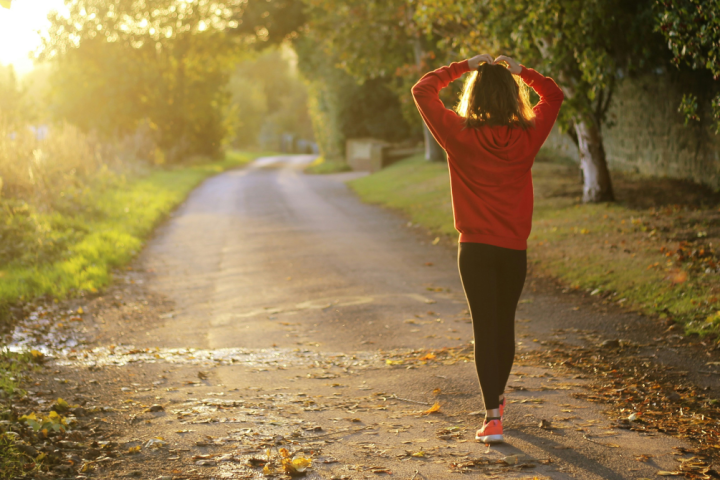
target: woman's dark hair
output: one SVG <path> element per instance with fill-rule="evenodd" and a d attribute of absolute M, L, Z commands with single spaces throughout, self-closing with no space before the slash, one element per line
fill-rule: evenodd
<path fill-rule="evenodd" d="M 534 125 L 534 113 L 530 104 L 528 87 L 519 76 L 512 75 L 508 69 L 501 65 L 493 65 L 484 62 L 470 75 L 465 84 L 460 102 L 456 108 L 456 112 L 465 119 L 465 126 L 471 128 L 478 128 L 484 126 L 503 126 L 518 127 L 524 130 Z"/>

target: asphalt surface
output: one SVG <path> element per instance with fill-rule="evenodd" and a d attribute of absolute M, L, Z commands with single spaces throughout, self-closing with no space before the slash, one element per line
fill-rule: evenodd
<path fill-rule="evenodd" d="M 138 262 L 147 273 L 133 278 L 151 293 L 167 299 L 172 308 L 151 322 L 130 326 L 107 323 L 96 335 L 97 341 L 165 351 L 192 348 L 212 353 L 232 349 L 274 355 L 275 363 L 237 362 L 163 363 L 161 352 L 157 363 L 140 361 L 117 366 L 119 374 L 133 367 L 136 376 L 161 378 L 167 393 L 136 393 L 135 400 L 181 405 L 192 397 L 221 393 L 256 401 L 259 392 L 288 395 L 274 400 L 278 412 L 297 404 L 295 394 L 326 400 L 322 409 L 304 409 L 280 416 L 335 432 L 342 417 L 357 415 L 350 423 L 378 429 L 335 438 L 322 447 L 338 461 L 315 469 L 307 478 L 376 478 L 369 468 L 380 463 L 398 478 L 451 478 L 445 449 L 460 448 L 465 458 L 475 455 L 497 460 L 512 455 L 533 459 L 532 467 L 471 473 L 469 478 L 557 478 L 608 479 L 647 478 L 677 465 L 671 448 L 685 444 L 671 437 L 608 429 L 610 423 L 598 405 L 573 398 L 585 380 L 534 366 L 515 366 L 506 423 L 507 444 L 488 448 L 471 441 L 483 408 L 473 364 L 461 361 L 445 365 L 405 368 L 402 363 L 383 365 L 383 352 L 464 346 L 473 337 L 452 248 L 392 212 L 361 203 L 343 182 L 360 175 L 356 173 L 316 176 L 301 173 L 312 156 L 263 157 L 244 169 L 228 172 L 205 181 L 154 235 Z M 599 312 L 573 296 L 560 299 L 551 287 L 530 276 L 517 312 L 519 350 L 544 347 L 534 338 L 551 339 L 553 328 L 578 329 L 572 333 L 562 331 L 555 335 L 571 344 L 594 334 L 631 333 L 636 314 Z M 168 419 L 165 427 L 148 421 L 127 433 L 126 442 L 161 434 L 168 439 L 178 427 Z M 461 444 L 445 445 L 426 429 L 451 428 L 454 424 L 467 432 Z M 200 422 L 197 435 L 222 436 L 238 425 Z M 242 425 L 277 434 L 283 422 L 254 421 L 248 416 Z M 426 444 L 436 449 L 426 456 L 401 457 L 402 449 L 417 449 Z M 251 470 L 217 472 L 218 478 L 256 478 Z M 149 462 L 144 468 L 148 478 L 163 473 L 168 464 Z M 369 407 L 372 398 L 395 398 L 385 409 Z M 443 415 L 418 415 L 439 399 Z M 175 472 L 194 464 L 186 457 L 173 458 Z M 336 359 L 338 364 L 309 362 L 303 354 Z M 197 385 L 190 382 L 200 368 L 208 372 Z M 538 428 L 541 419 L 551 420 L 557 429 Z M 388 427 L 393 421 L 408 427 L 401 432 Z M 177 439 L 177 445 L 192 448 L 191 440 Z M 637 461 L 634 456 L 651 454 L 651 461 Z M 601 321 L 605 324 L 594 333 L 587 328 Z M 353 355 L 371 360 L 352 364 Z M 352 405 L 328 400 L 343 397 Z"/>

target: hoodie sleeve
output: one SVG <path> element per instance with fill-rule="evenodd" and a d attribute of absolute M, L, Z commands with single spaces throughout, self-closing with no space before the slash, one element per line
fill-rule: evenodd
<path fill-rule="evenodd" d="M 461 124 L 461 118 L 454 112 L 446 108 L 439 97 L 439 92 L 465 73 L 470 71 L 467 60 L 460 62 L 456 62 L 428 73 L 421 78 L 412 88 L 412 94 L 417 107 L 424 121 L 434 137 L 443 148 L 447 150 L 446 145 L 446 138 L 456 131 Z"/>
<path fill-rule="evenodd" d="M 535 116 L 535 126 L 531 134 L 533 151 L 537 152 L 540 148 L 547 138 L 557 118 L 561 106 L 564 99 L 564 95 L 562 91 L 552 79 L 544 76 L 533 69 L 523 66 L 520 75 L 524 82 L 534 90 L 541 99 L 533 109 Z"/>

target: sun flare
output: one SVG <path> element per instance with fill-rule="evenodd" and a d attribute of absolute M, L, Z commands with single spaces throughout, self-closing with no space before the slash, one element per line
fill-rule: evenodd
<path fill-rule="evenodd" d="M 41 35 L 50 26 L 46 16 L 53 10 L 64 11 L 64 0 L 12 0 L 10 9 L 0 8 L 0 65 L 12 64 L 18 73 L 23 74 L 33 69 L 33 63 L 29 55 L 41 45 Z"/>

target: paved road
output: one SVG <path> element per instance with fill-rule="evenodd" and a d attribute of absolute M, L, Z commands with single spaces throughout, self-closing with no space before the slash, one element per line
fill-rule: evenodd
<path fill-rule="evenodd" d="M 136 401 L 188 405 L 178 419 L 204 414 L 202 395 L 237 395 L 254 408 L 240 425 L 265 434 L 288 434 L 288 425 L 321 425 L 325 431 L 336 432 L 347 424 L 367 426 L 371 431 L 327 438 L 322 450 L 340 461 L 317 469 L 310 478 L 375 478 L 368 468 L 379 465 L 391 469 L 397 478 L 447 478 L 452 458 L 460 464 L 481 456 L 495 462 L 507 455 L 530 456 L 537 478 L 625 479 L 649 477 L 675 466 L 672 447 L 683 443 L 665 436 L 641 436 L 635 432 L 608 430 L 609 421 L 596 406 L 571 397 L 584 381 L 535 366 L 518 365 L 513 372 L 506 445 L 489 449 L 470 441 L 448 442 L 435 437 L 462 427 L 467 441 L 476 427 L 482 407 L 472 362 L 422 367 L 385 364 L 381 351 L 466 346 L 472 334 L 456 266 L 455 252 L 445 244 L 433 245 L 432 237 L 389 211 L 361 203 L 343 183 L 358 173 L 310 177 L 301 172 L 312 156 L 264 157 L 245 169 L 232 171 L 207 180 L 154 236 L 141 256 L 140 264 L 152 273 L 143 278 L 145 288 L 170 300 L 175 309 L 155 322 L 129 328 L 108 324 L 99 339 L 157 349 L 158 363 L 130 363 L 134 376 L 148 382 L 150 393 L 136 392 Z M 520 349 L 536 346 L 531 337 L 551 326 L 570 327 L 583 312 L 573 308 L 572 300 L 537 292 L 531 277 L 518 312 Z M 169 348 L 197 348 L 210 358 L 222 349 L 238 349 L 242 355 L 275 356 L 268 362 L 203 361 L 197 353 L 177 364 Z M 169 419 L 166 426 L 138 424 L 124 440 L 130 442 L 161 433 L 171 439 L 176 428 Z M 237 424 L 198 422 L 191 433 L 216 438 L 239 432 Z M 501 473 L 488 466 L 485 472 L 505 478 L 527 478 L 526 470 L 509 468 Z M 440 398 L 443 417 L 416 415 Z M 165 462 L 144 465 L 153 474 L 164 473 Z M 551 419 L 558 429 L 538 429 L 539 419 Z M 172 464 L 177 471 L 193 463 L 184 457 Z M 648 463 L 632 459 L 640 453 L 654 456 Z M 426 448 L 428 456 L 403 457 L 403 452 L 417 453 Z M 197 384 L 198 365 L 210 372 Z M 187 437 L 176 444 L 196 449 Z M 167 386 L 167 393 L 157 393 L 158 385 Z M 377 405 L 393 396 L 401 398 Z M 163 380 L 150 384 L 157 375 Z"/>
<path fill-rule="evenodd" d="M 151 331 L 146 340 L 154 345 L 157 337 L 169 345 L 210 348 L 292 346 L 311 343 L 331 351 L 373 348 L 438 347 L 468 342 L 469 324 L 446 319 L 467 309 L 458 276 L 449 250 L 420 244 L 434 240 L 408 227 L 399 217 L 359 202 L 342 181 L 358 174 L 347 174 L 327 177 L 302 175 L 302 169 L 312 156 L 262 158 L 249 167 L 212 178 L 202 185 L 157 235 L 145 251 L 146 265 L 157 272 L 150 286 L 175 300 L 179 312 L 172 321 Z M 436 321 L 430 329 L 403 322 L 416 315 Z M 281 321 L 303 324 L 297 334 L 288 334 Z"/>

